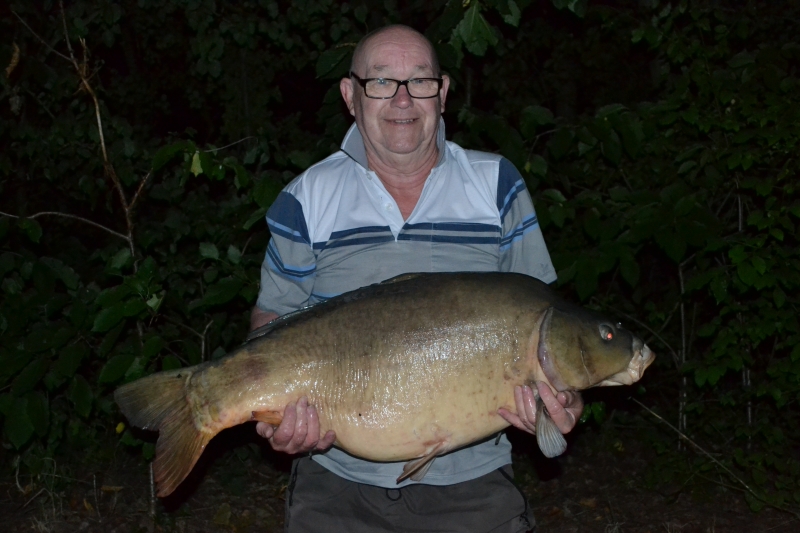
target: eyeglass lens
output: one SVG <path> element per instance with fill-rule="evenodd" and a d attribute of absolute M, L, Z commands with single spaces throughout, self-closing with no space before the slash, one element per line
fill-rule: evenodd
<path fill-rule="evenodd" d="M 439 82 L 435 79 L 412 79 L 401 82 L 391 79 L 378 78 L 367 81 L 365 85 L 366 96 L 376 98 L 390 98 L 394 96 L 398 90 L 400 84 L 406 85 L 410 95 L 417 98 L 429 98 L 437 95 L 439 88 Z"/>

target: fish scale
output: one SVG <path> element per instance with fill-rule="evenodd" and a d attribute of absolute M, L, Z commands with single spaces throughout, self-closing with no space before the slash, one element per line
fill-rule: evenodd
<path fill-rule="evenodd" d="M 334 429 L 337 446 L 352 454 L 373 461 L 408 461 L 401 478 L 422 479 L 435 457 L 492 435 L 509 425 L 497 412 L 501 407 L 515 413 L 514 386 L 544 381 L 554 390 L 579 390 L 598 385 L 630 384 L 637 380 L 655 356 L 637 336 L 602 317 L 562 300 L 547 284 L 518 273 L 436 273 L 404 275 L 386 282 L 359 289 L 280 318 L 251 334 L 246 344 L 220 360 L 183 369 L 157 373 L 120 387 L 115 393 L 117 403 L 132 425 L 160 431 L 153 468 L 159 496 L 168 496 L 186 476 L 211 438 L 222 429 L 256 419 L 278 425 L 286 405 L 306 396 L 318 409 L 321 434 Z M 537 404 L 537 442 L 546 456 L 562 453 L 567 444 L 538 399 Z"/>

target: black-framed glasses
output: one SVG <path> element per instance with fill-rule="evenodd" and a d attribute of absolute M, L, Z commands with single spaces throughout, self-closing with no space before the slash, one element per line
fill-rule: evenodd
<path fill-rule="evenodd" d="M 432 98 L 437 96 L 443 84 L 443 78 L 415 78 L 404 80 L 399 80 L 388 78 L 361 78 L 352 71 L 348 74 L 353 78 L 364 88 L 365 94 L 368 98 L 379 99 L 390 99 L 395 96 L 400 86 L 405 85 L 408 92 L 411 97 L 419 99 Z"/>

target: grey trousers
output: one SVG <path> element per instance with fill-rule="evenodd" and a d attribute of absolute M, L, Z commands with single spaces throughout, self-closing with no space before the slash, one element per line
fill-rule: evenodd
<path fill-rule="evenodd" d="M 330 472 L 309 458 L 305 457 L 294 461 L 289 486 L 286 493 L 286 513 L 285 532 L 290 533 L 329 532 L 334 533 L 391 532 L 434 532 L 521 533 L 535 530 L 535 522 L 525 497 L 512 480 L 512 471 L 509 465 L 474 480 L 448 486 L 412 485 L 399 489 L 388 489 L 348 481 Z"/>

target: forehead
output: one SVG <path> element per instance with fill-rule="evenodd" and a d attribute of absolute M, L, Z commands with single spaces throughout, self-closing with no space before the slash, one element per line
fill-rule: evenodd
<path fill-rule="evenodd" d="M 427 42 L 419 36 L 410 32 L 402 31 L 388 31 L 375 37 L 366 44 L 363 54 L 363 61 L 367 74 L 378 73 L 397 69 L 432 72 L 433 68 L 432 52 Z"/>

